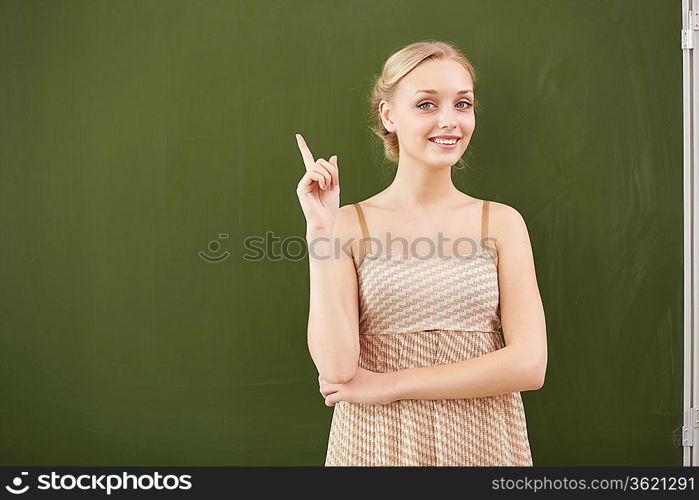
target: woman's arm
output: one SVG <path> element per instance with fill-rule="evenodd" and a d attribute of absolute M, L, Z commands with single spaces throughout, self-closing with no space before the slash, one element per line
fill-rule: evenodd
<path fill-rule="evenodd" d="M 343 250 L 342 244 L 346 242 L 350 232 L 352 204 L 339 208 L 337 219 L 332 230 L 319 231 L 309 228 L 305 234 L 309 247 L 310 289 L 310 300 L 307 338 L 310 354 L 317 368 L 321 378 L 331 383 L 345 383 L 354 376 L 359 360 L 358 313 L 358 289 L 356 272 L 352 256 L 347 253 L 349 249 Z"/>
<path fill-rule="evenodd" d="M 306 171 L 298 183 L 296 191 L 306 220 L 306 237 L 309 247 L 310 285 L 310 301 L 307 340 L 311 356 L 322 378 L 340 382 L 350 380 L 358 366 L 359 355 L 357 282 L 352 258 L 342 253 L 335 255 L 333 242 L 334 234 L 345 232 L 348 208 L 339 206 L 340 178 L 336 154 L 328 160 L 315 158 L 302 135 L 295 134 L 296 139 Z"/>
<path fill-rule="evenodd" d="M 392 372 L 382 379 L 392 400 L 403 399 L 455 399 L 481 397 L 505 393 L 539 389 L 543 386 L 547 362 L 546 327 L 543 307 L 538 287 L 531 244 L 525 222 L 520 214 L 513 208 L 503 204 L 491 202 L 492 233 L 497 239 L 501 320 L 506 347 L 496 351 L 457 363 L 431 367 L 423 367 Z"/>

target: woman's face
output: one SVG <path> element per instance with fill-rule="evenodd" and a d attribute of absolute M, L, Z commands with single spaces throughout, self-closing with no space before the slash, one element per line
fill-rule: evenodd
<path fill-rule="evenodd" d="M 475 114 L 473 109 L 474 97 L 472 80 L 468 71 L 457 62 L 450 60 L 429 60 L 420 64 L 404 77 L 399 84 L 393 105 L 381 100 L 379 109 L 384 124 L 388 130 L 397 133 L 400 150 L 401 160 L 406 155 L 421 163 L 437 167 L 450 167 L 456 163 L 466 150 L 475 127 Z M 451 148 L 444 148 L 429 139 L 439 135 L 455 136 L 461 138 Z M 430 90 L 435 92 L 424 92 Z"/>

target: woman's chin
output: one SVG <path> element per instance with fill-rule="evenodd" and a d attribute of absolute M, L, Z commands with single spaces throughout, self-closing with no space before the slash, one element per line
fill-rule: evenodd
<path fill-rule="evenodd" d="M 455 165 L 458 161 L 458 157 L 456 160 L 452 159 L 444 159 L 438 160 L 430 159 L 425 162 L 426 165 L 432 168 L 437 169 L 449 169 Z"/>
<path fill-rule="evenodd" d="M 427 158 L 427 163 L 437 168 L 450 168 L 458 162 L 462 155 L 456 154 L 451 154 L 449 155 L 437 155 L 436 159 L 434 155 L 429 155 L 429 158 Z"/>

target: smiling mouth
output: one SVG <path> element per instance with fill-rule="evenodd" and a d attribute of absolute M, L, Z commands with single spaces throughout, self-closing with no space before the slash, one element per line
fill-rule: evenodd
<path fill-rule="evenodd" d="M 432 138 L 429 138 L 428 140 L 435 143 L 445 145 L 453 145 L 457 143 L 461 139 L 459 138 L 455 140 L 451 140 L 447 142 L 444 141 L 446 140 L 442 140 L 439 142 L 436 140 Z"/>

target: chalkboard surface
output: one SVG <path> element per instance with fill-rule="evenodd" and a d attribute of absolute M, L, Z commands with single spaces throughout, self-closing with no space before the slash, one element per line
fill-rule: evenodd
<path fill-rule="evenodd" d="M 545 387 L 524 394 L 534 465 L 681 465 L 682 381 L 682 67 L 680 2 L 657 0 L 446 0 L 434 5 L 412 0 L 310 1 L 45 1 L 5 0 L 0 3 L 0 459 L 1 465 L 322 465 L 332 409 L 324 406 L 306 343 L 309 286 L 304 219 L 294 189 L 304 170 L 293 134 L 302 133 L 317 156 L 339 155 L 343 205 L 367 198 L 387 185 L 395 172 L 368 128 L 368 91 L 388 55 L 415 40 L 436 39 L 456 44 L 470 57 L 478 74 L 478 125 L 465 158 L 470 167 L 453 173 L 456 186 L 473 196 L 507 203 L 522 213 L 529 228 L 547 322 L 549 361 Z M 262 242 L 263 253 L 248 251 L 246 242 Z"/>

